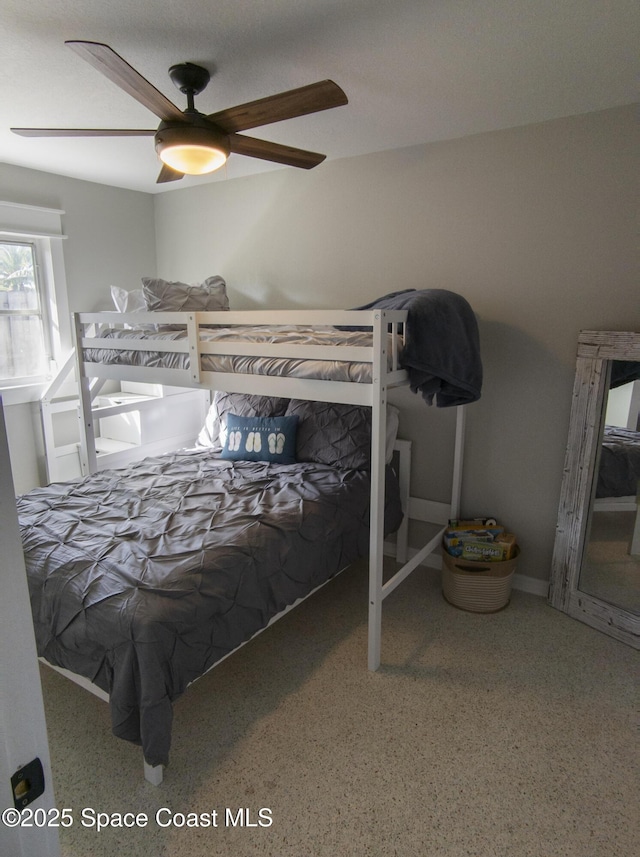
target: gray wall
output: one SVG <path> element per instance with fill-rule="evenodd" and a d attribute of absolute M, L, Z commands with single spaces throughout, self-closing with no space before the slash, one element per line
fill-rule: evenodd
<path fill-rule="evenodd" d="M 627 107 L 462 139 L 326 163 L 312 172 L 282 170 L 247 178 L 174 190 L 154 197 L 158 276 L 194 282 L 216 272 L 227 279 L 232 308 L 349 307 L 401 288 L 447 287 L 466 296 L 479 316 L 485 372 L 483 399 L 469 407 L 463 513 L 495 515 L 518 534 L 522 550 L 519 573 L 548 578 L 566 440 L 577 336 L 580 329 L 640 329 L 636 250 L 637 129 L 635 109 Z M 402 434 L 415 440 L 414 494 L 448 500 L 446 477 L 451 449 L 452 413 L 429 409 L 407 391 L 396 397 L 403 407 Z"/>
<path fill-rule="evenodd" d="M 64 231 L 69 237 L 63 242 L 63 249 L 70 311 L 87 311 L 112 308 L 109 290 L 111 283 L 131 288 L 138 287 L 142 276 L 155 275 L 156 268 L 152 197 L 147 194 L 114 188 L 0 163 L 0 200 L 65 210 L 62 220 Z M 21 493 L 40 483 L 43 476 L 43 447 L 37 406 L 24 404 L 4 408 L 16 491 Z"/>

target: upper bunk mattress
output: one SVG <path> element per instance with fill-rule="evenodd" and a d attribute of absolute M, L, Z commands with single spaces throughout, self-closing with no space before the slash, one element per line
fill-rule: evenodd
<path fill-rule="evenodd" d="M 254 356 L 202 354 L 200 369 L 204 371 L 293 377 L 295 378 L 370 383 L 372 375 L 372 363 L 341 360 L 328 360 Z M 235 325 L 230 327 L 200 328 L 200 341 L 207 342 L 274 344 L 328 346 L 349 346 L 372 347 L 372 335 L 369 330 L 341 331 L 329 326 L 318 327 L 282 326 L 245 326 Z M 83 349 L 84 361 L 91 363 L 177 369 L 189 369 L 189 354 L 148 350 L 125 350 L 91 347 Z M 185 328 L 155 331 L 131 329 L 109 329 L 101 334 L 102 338 L 124 340 L 131 339 L 157 342 L 186 339 Z"/>

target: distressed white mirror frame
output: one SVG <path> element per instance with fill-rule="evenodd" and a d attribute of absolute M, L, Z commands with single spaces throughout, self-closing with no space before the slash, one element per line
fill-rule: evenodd
<path fill-rule="evenodd" d="M 640 648 L 640 617 L 635 613 L 602 600 L 579 590 L 580 575 L 594 493 L 605 407 L 612 360 L 640 361 L 640 333 L 612 331 L 582 331 L 579 337 L 568 441 L 565 460 L 549 592 L 549 604 L 588 625 L 636 648 Z"/>

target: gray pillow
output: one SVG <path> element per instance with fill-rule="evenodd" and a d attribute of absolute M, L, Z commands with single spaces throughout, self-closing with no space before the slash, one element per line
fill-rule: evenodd
<path fill-rule="evenodd" d="M 229 311 L 229 303 L 224 279 L 219 276 L 211 276 L 201 284 L 188 285 L 184 283 L 167 281 L 162 279 L 142 278 L 143 293 L 148 311 L 184 312 L 189 311 Z M 173 329 L 181 326 L 169 325 L 163 325 L 162 329 Z"/>
<path fill-rule="evenodd" d="M 232 413 L 243 417 L 269 417 L 284 416 L 290 399 L 216 391 L 204 425 L 198 436 L 197 447 L 214 448 L 222 448 L 226 442 L 227 424 L 227 416 Z"/>
<path fill-rule="evenodd" d="M 325 464 L 344 469 L 370 469 L 371 451 L 371 408 L 346 404 L 291 400 L 285 414 L 299 416 L 298 424 L 296 457 L 298 461 Z"/>

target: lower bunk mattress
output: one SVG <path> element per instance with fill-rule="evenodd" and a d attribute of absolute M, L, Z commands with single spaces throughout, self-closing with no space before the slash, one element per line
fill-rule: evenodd
<path fill-rule="evenodd" d="M 38 652 L 45 660 L 84 676 L 109 694 L 113 734 L 141 745 L 149 765 L 168 764 L 171 737 L 172 705 L 192 681 L 268 624 L 272 618 L 368 551 L 370 488 L 369 471 L 343 469 L 311 463 L 282 464 L 224 461 L 207 449 L 152 457 L 119 470 L 101 471 L 77 482 L 53 484 L 17 498 Z M 385 531 L 395 531 L 402 518 L 397 483 L 388 467 Z"/>

